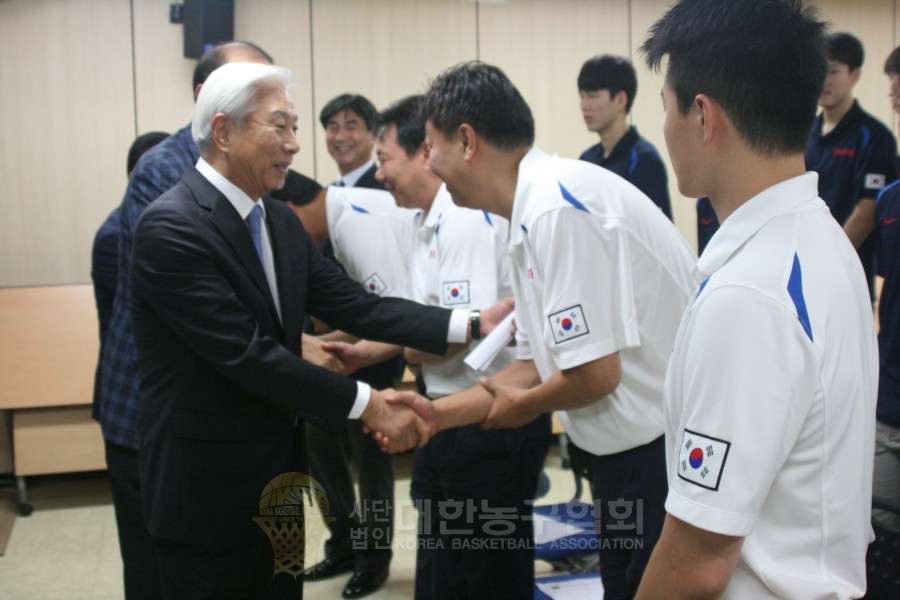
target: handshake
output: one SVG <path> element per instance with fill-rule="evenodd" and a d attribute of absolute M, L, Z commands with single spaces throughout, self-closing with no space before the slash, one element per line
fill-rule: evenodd
<path fill-rule="evenodd" d="M 414 392 L 401 392 L 391 389 L 380 391 L 372 389 L 370 399 L 367 407 L 361 416 L 365 429 L 386 452 L 394 453 L 425 445 L 438 430 L 437 416 L 433 403 L 428 399 Z"/>
<path fill-rule="evenodd" d="M 526 387 L 501 383 L 492 379 L 482 379 L 480 384 L 463 392 L 432 401 L 414 392 L 402 392 L 391 389 L 380 391 L 372 390 L 369 403 L 361 417 L 367 432 L 379 443 L 384 451 L 394 453 L 425 445 L 434 434 L 441 430 L 480 422 L 482 429 L 512 428 L 524 426 L 538 417 L 543 410 L 530 406 L 526 399 L 530 389 Z M 523 370 L 530 370 L 529 365 L 524 365 Z"/>

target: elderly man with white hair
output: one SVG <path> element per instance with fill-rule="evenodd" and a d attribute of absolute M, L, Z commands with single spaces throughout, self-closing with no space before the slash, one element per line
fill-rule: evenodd
<path fill-rule="evenodd" d="M 297 417 L 337 427 L 347 419 L 360 419 L 372 429 L 392 431 L 406 445 L 426 442 L 430 431 L 410 410 L 385 403 L 383 393 L 306 362 L 301 356 L 301 331 L 305 312 L 358 336 L 411 346 L 438 353 L 471 337 L 468 314 L 370 294 L 323 258 L 291 209 L 265 195 L 281 187 L 299 145 L 295 136 L 297 116 L 289 92 L 291 73 L 282 67 L 235 62 L 218 68 L 207 80 L 197 100 L 192 129 L 201 157 L 177 185 L 146 209 L 136 229 L 132 266 L 134 328 L 141 379 L 140 470 L 147 524 L 158 550 L 165 598 L 267 598 L 273 595 L 273 554 L 268 538 L 252 519 L 260 515 L 261 496 L 269 483 L 295 468 L 291 460 Z M 482 314 L 482 335 L 491 328 L 491 311 Z"/>

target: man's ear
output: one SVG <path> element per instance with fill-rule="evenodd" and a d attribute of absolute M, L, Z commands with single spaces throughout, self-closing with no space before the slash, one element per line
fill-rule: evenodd
<path fill-rule="evenodd" d="M 620 109 L 624 112 L 626 109 L 628 102 L 628 95 L 624 90 L 620 90 L 612 99 L 614 104 L 617 109 Z"/>
<path fill-rule="evenodd" d="M 479 143 L 478 136 L 473 127 L 467 123 L 462 123 L 457 130 L 457 136 L 463 148 L 463 158 L 468 161 L 473 157 L 477 150 L 478 144 Z"/>
<path fill-rule="evenodd" d="M 721 105 L 717 102 L 705 94 L 698 94 L 694 100 L 694 107 L 697 112 L 697 125 L 701 130 L 704 143 L 710 143 L 719 135 L 727 117 Z"/>
<path fill-rule="evenodd" d="M 233 124 L 229 118 L 222 113 L 217 113 L 212 120 L 212 141 L 221 151 L 226 152 L 229 146 L 230 136 L 233 128 Z"/>

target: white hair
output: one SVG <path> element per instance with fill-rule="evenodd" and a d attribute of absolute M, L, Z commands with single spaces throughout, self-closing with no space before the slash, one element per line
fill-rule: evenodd
<path fill-rule="evenodd" d="M 264 64 L 235 62 L 226 64 L 213 71 L 203 84 L 195 106 L 192 127 L 192 138 L 204 156 L 212 143 L 212 120 L 216 114 L 221 113 L 233 120 L 238 127 L 242 127 L 251 114 L 257 109 L 260 93 L 267 88 L 279 88 L 287 92 L 292 84 L 292 73 L 287 68 Z"/>

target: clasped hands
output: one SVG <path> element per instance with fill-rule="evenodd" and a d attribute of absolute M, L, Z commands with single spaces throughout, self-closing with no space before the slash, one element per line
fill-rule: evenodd
<path fill-rule="evenodd" d="M 454 421 L 453 405 L 442 405 L 443 399 L 432 401 L 416 392 L 390 390 L 372 393 L 379 394 L 378 402 L 384 402 L 384 420 L 376 423 L 374 419 L 367 419 L 365 411 L 362 418 L 367 430 L 384 451 L 394 453 L 425 445 L 431 437 L 440 429 L 467 424 Z M 490 409 L 480 423 L 484 430 L 521 427 L 533 421 L 539 414 L 528 409 L 520 400 L 526 389 L 498 383 L 490 379 L 482 379 L 481 386 L 491 396 Z"/>
<path fill-rule="evenodd" d="M 414 447 L 423 447 L 437 431 L 437 424 L 433 407 L 428 399 L 411 392 L 399 392 L 393 389 L 379 391 L 372 389 L 368 405 L 361 416 L 365 429 L 381 446 L 384 451 L 394 453 L 404 451 Z"/>

